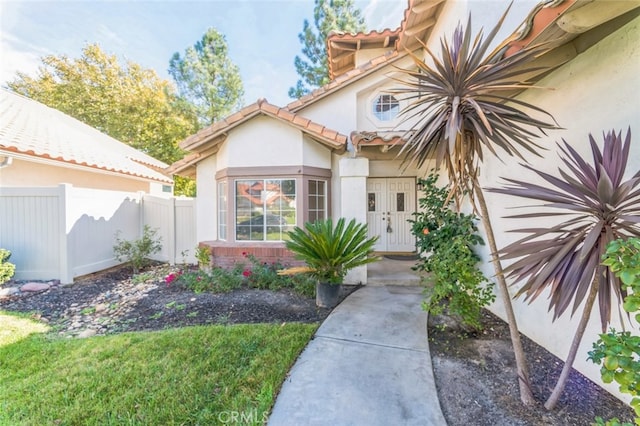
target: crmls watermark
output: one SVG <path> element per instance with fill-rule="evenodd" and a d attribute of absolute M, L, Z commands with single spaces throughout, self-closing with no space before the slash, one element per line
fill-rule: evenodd
<path fill-rule="evenodd" d="M 266 424 L 268 419 L 268 413 L 264 411 L 261 415 L 257 409 L 246 411 L 223 411 L 218 414 L 218 420 L 223 424 L 252 424 L 259 423 Z"/>

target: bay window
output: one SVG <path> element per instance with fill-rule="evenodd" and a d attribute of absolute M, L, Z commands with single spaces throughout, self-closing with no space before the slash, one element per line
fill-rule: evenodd
<path fill-rule="evenodd" d="M 286 233 L 296 226 L 297 211 L 296 188 L 296 179 L 243 179 L 235 181 L 235 218 L 236 240 L 261 241 L 282 241 L 286 239 Z"/>

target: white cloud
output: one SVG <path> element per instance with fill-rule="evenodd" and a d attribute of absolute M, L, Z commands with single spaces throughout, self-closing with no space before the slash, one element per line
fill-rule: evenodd
<path fill-rule="evenodd" d="M 363 10 L 363 14 L 367 23 L 368 29 L 373 30 L 395 29 L 399 27 L 404 16 L 404 12 L 408 4 L 406 1 L 398 0 L 373 0 L 366 3 L 366 5 Z"/>
<path fill-rule="evenodd" d="M 121 38 L 118 34 L 110 29 L 107 25 L 103 24 L 99 24 L 96 30 L 96 35 L 101 45 L 114 46 L 114 45 L 123 47 L 127 46 L 127 42 Z"/>

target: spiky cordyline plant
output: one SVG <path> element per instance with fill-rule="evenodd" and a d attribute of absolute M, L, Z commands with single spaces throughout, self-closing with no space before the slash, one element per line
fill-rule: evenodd
<path fill-rule="evenodd" d="M 610 320 L 613 293 L 619 302 L 627 294 L 619 279 L 600 262 L 609 242 L 621 238 L 640 236 L 640 182 L 640 170 L 628 180 L 623 181 L 630 149 L 631 134 L 629 129 L 623 144 L 621 133 L 610 132 L 604 135 L 604 144 L 602 152 L 591 135 L 589 137 L 594 165 L 589 164 L 563 139 L 564 146 L 559 144 L 566 170 L 559 169 L 561 179 L 524 165 L 545 181 L 544 185 L 510 179 L 505 179 L 510 185 L 489 191 L 543 201 L 537 212 L 508 216 L 530 220 L 537 218 L 569 215 L 569 219 L 549 228 L 527 228 L 514 231 L 527 233 L 527 236 L 503 248 L 500 252 L 503 259 L 519 259 L 505 269 L 506 276 L 525 282 L 516 295 L 526 295 L 526 300 L 533 301 L 546 289 L 550 290 L 549 306 L 555 321 L 573 303 L 572 316 L 586 297 L 586 302 L 565 365 L 555 388 L 545 405 L 549 409 L 554 408 L 566 382 L 597 296 L 603 333 Z"/>
<path fill-rule="evenodd" d="M 534 142 L 535 131 L 557 128 L 552 116 L 539 108 L 520 100 L 512 98 L 514 91 L 535 87 L 525 79 L 526 75 L 544 68 L 531 66 L 530 62 L 547 50 L 544 46 L 529 46 L 506 58 L 504 56 L 509 40 L 488 51 L 507 14 L 508 8 L 485 40 L 481 31 L 472 41 L 470 17 L 465 29 L 459 24 L 450 43 L 443 39 L 441 43 L 441 58 L 436 57 L 428 48 L 424 47 L 434 65 L 430 66 L 411 52 L 417 70 L 401 70 L 406 76 L 398 80 L 405 86 L 393 91 L 409 101 L 408 107 L 403 110 L 403 123 L 416 122 L 405 136 L 405 142 L 400 152 L 406 166 L 415 162 L 419 168 L 426 160 L 435 159 L 436 168 L 445 167 L 452 185 L 451 196 L 455 196 L 459 207 L 464 196 L 470 196 L 474 208 L 478 208 L 486 232 L 497 280 L 508 321 L 516 360 L 521 401 L 528 406 L 535 402 L 528 381 L 528 370 L 507 285 L 504 279 L 486 203 L 478 179 L 478 171 L 486 150 L 498 157 L 499 151 L 522 158 L 522 150 L 536 154 L 541 147 Z M 548 119 L 533 118 L 529 112 Z"/>

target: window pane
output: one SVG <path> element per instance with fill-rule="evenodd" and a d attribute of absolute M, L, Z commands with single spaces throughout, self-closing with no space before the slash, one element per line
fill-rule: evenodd
<path fill-rule="evenodd" d="M 309 180 L 307 198 L 308 196 L 308 220 L 311 221 L 321 220 L 326 218 L 327 205 L 326 192 L 326 181 L 313 180 Z"/>
<path fill-rule="evenodd" d="M 227 223 L 228 217 L 227 213 L 228 209 L 227 190 L 227 181 L 223 182 L 219 182 L 218 185 L 218 239 L 223 240 L 227 240 Z"/>
<path fill-rule="evenodd" d="M 267 180 L 236 180 L 236 240 L 267 241 L 280 241 L 286 238 L 286 231 L 293 228 L 296 224 L 296 188 L 295 179 L 271 179 Z"/>
<path fill-rule="evenodd" d="M 375 212 L 376 210 L 376 194 L 374 193 L 368 193 L 368 211 L 371 212 Z"/>
<path fill-rule="evenodd" d="M 399 103 L 396 98 L 392 95 L 387 94 L 383 94 L 378 96 L 374 101 L 372 106 L 375 117 L 381 121 L 390 121 L 396 118 L 399 113 Z"/>
<path fill-rule="evenodd" d="M 396 211 L 399 212 L 404 212 L 405 210 L 405 194 L 403 193 L 397 193 L 396 196 Z"/>

